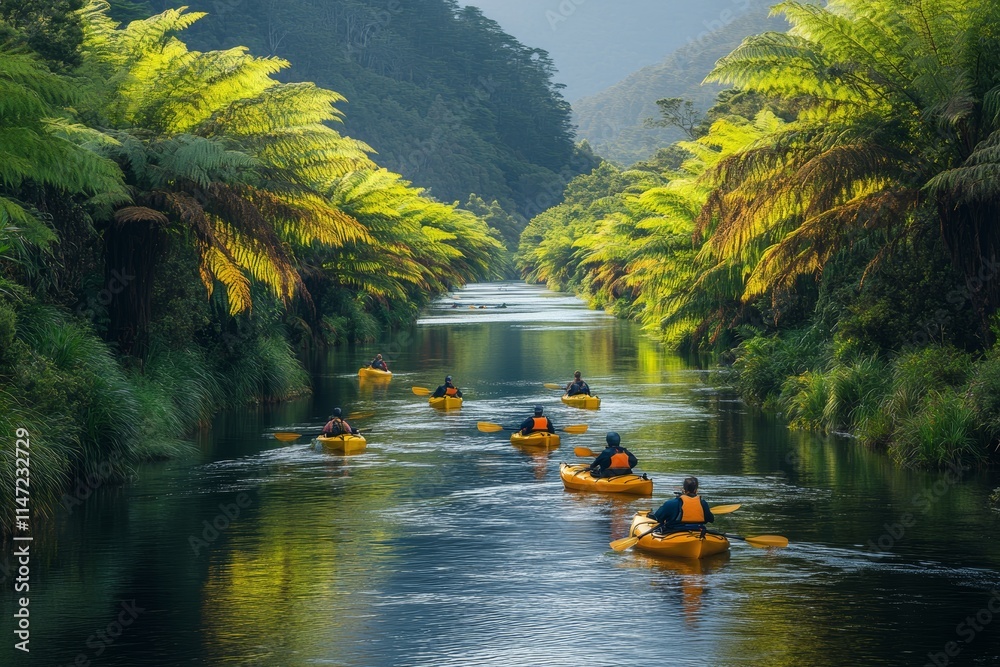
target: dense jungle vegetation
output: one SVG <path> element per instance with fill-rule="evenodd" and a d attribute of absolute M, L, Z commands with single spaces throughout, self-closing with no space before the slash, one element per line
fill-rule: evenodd
<path fill-rule="evenodd" d="M 553 80 L 554 66 L 546 52 L 520 44 L 474 7 L 463 7 L 453 0 L 191 0 L 190 9 L 209 13 L 189 30 L 192 49 L 224 49 L 246 44 L 253 53 L 282 57 L 293 65 L 277 75 L 282 81 L 310 81 L 346 96 L 344 132 L 376 148 L 379 164 L 402 175 L 444 202 L 466 201 L 471 192 L 517 216 L 529 217 L 557 203 L 562 189 L 571 178 L 594 167 L 594 157 L 575 148 L 570 123 L 571 111 Z M 112 4 L 123 17 L 162 11 L 176 5 L 165 0 Z"/>
<path fill-rule="evenodd" d="M 184 39 L 204 14 L 179 8 L 149 16 L 142 5 L 117 6 L 141 17 L 120 25 L 105 2 L 0 1 L 0 398 L 0 451 L 11 463 L 2 467 L 3 494 L 11 494 L 15 428 L 27 428 L 32 437 L 32 500 L 37 510 L 52 513 L 65 488 L 93 487 L 125 478 L 135 461 L 172 455 L 184 448 L 183 437 L 222 406 L 284 399 L 309 390 L 309 380 L 296 354 L 314 347 L 374 337 L 383 327 L 408 323 L 431 298 L 467 281 L 491 278 L 506 270 L 504 238 L 517 238 L 519 222 L 498 204 L 464 192 L 472 211 L 442 202 L 384 166 L 369 144 L 340 132 L 345 97 L 312 83 L 280 79 L 291 63 L 274 55 L 260 56 L 243 46 L 201 51 L 190 49 Z M 523 76 L 542 76 L 535 84 L 551 91 L 546 67 Z M 458 20 L 444 3 L 442 21 Z"/>
<path fill-rule="evenodd" d="M 578 291 L 596 306 L 639 321 L 678 350 L 719 349 L 731 356 L 735 383 L 747 400 L 782 411 L 794 426 L 852 432 L 866 445 L 884 447 L 901 464 L 937 466 L 983 462 L 995 453 L 1000 437 L 1000 351 L 996 346 L 1000 300 L 1000 225 L 1000 14 L 995 3 L 982 0 L 932 0 L 927 2 L 836 0 L 824 6 L 792 1 L 774 7 L 792 29 L 754 35 L 717 63 L 706 81 L 731 86 L 704 117 L 683 127 L 691 136 L 624 172 L 606 163 L 569 184 L 564 202 L 535 217 L 522 235 L 518 262 L 528 279 Z M 683 108 L 666 106 L 665 122 L 684 123 Z"/>

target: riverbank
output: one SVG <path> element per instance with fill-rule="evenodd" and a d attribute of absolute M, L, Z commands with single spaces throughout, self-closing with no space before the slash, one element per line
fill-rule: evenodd
<path fill-rule="evenodd" d="M 781 415 L 792 429 L 850 433 L 864 446 L 885 451 L 898 465 L 944 468 L 995 463 L 1000 431 L 1000 359 L 996 350 L 978 356 L 948 346 L 932 346 L 886 356 L 874 354 L 837 358 L 808 331 L 749 339 L 733 350 L 729 378 L 745 401 Z"/>
<path fill-rule="evenodd" d="M 10 303 L 0 299 L 0 376 L 4 381 L 0 396 L 0 433 L 13 433 L 22 428 L 31 434 L 30 469 L 32 507 L 39 516 L 51 516 L 72 489 L 119 483 L 132 476 L 133 467 L 142 461 L 166 459 L 185 454 L 193 448 L 187 438 L 199 428 L 207 425 L 219 410 L 238 405 L 286 400 L 310 392 L 309 378 L 287 338 L 274 329 L 264 335 L 220 337 L 217 344 L 208 347 L 192 343 L 182 348 L 155 345 L 141 365 L 131 359 L 118 357 L 85 321 L 61 309 L 27 300 Z M 15 470 L 13 464 L 0 468 L 0 503 L 11 507 Z M 0 452 L 13 460 L 13 442 L 4 438 Z M 0 529 L 9 533 L 12 516 L 0 516 Z"/>

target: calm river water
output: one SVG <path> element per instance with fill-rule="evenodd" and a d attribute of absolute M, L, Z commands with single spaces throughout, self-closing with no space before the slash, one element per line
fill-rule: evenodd
<path fill-rule="evenodd" d="M 277 667 L 427 665 L 889 665 L 1000 664 L 1000 550 L 995 539 L 1000 519 L 985 503 L 997 477 L 968 471 L 950 475 L 901 470 L 848 440 L 792 432 L 706 380 L 711 371 L 664 353 L 632 325 L 587 309 L 573 297 L 515 283 L 473 285 L 430 309 L 416 327 L 376 345 L 337 350 L 318 362 L 314 396 L 287 404 L 225 413 L 198 441 L 199 453 L 187 460 L 142 467 L 138 481 L 125 488 L 101 489 L 72 513 L 60 512 L 33 546 L 31 655 L 15 652 L 10 632 L 0 648 L 0 664 L 125 666 L 236 665 Z M 716 523 L 728 533 L 787 535 L 791 548 L 767 552 L 735 541 L 728 557 L 701 563 L 658 561 L 632 551 L 615 554 L 607 543 L 626 534 L 632 513 L 665 500 L 688 473 L 698 475 L 709 504 L 742 503 L 744 508 Z M 559 461 L 575 461 L 573 446 L 600 448 L 607 430 L 617 430 L 656 483 L 654 498 L 620 498 L 563 491 L 558 474 Z M 354 424 L 371 430 L 367 453 L 345 459 L 315 451 L 305 442 L 282 444 L 267 434 L 293 426 L 318 427 L 336 404 L 348 411 L 374 412 Z M 518 423 L 540 402 L 557 425 L 589 423 L 588 435 L 564 436 L 561 450 L 535 457 L 512 447 L 504 435 L 477 432 L 476 420 Z M 577 368 L 605 400 L 599 412 L 567 408 L 541 383 L 566 381 Z M 438 413 L 410 391 L 412 386 L 436 387 L 449 372 L 466 394 L 464 409 Z M 379 350 L 391 361 L 395 375 L 389 384 L 359 382 L 356 369 Z M 1 606 L 8 630 L 14 607 L 9 579 Z M 205 521 L 228 527 L 206 534 Z"/>

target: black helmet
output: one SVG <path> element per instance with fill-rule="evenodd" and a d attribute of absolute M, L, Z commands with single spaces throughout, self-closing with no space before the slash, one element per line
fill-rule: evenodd
<path fill-rule="evenodd" d="M 621 440 L 620 435 L 616 432 L 609 432 L 606 437 L 606 441 L 609 446 L 619 447 Z"/>
<path fill-rule="evenodd" d="M 333 409 L 333 416 L 336 417 L 341 417 L 342 413 L 342 412 L 341 408 L 337 407 Z"/>
<path fill-rule="evenodd" d="M 534 412 L 535 416 L 541 416 L 543 413 L 543 407 L 537 404 L 534 408 Z"/>
<path fill-rule="evenodd" d="M 452 376 L 448 375 L 445 379 L 445 382 L 451 382 L 452 380 Z"/>

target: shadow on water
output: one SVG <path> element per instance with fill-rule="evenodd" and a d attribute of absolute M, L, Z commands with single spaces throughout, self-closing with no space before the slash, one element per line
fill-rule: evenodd
<path fill-rule="evenodd" d="M 71 513 L 61 512 L 36 544 L 32 589 L 32 656 L 26 661 L 6 643 L 0 649 L 1 664 L 69 665 L 79 658 L 108 666 L 247 665 L 290 667 L 321 665 L 924 665 L 954 640 L 962 652 L 953 664 L 995 664 L 1000 632 L 985 622 L 968 643 L 957 625 L 988 607 L 1000 560 L 991 540 L 999 522 L 984 502 L 994 478 L 970 472 L 943 484 L 941 474 L 897 470 L 884 458 L 843 439 L 788 432 L 780 422 L 746 408 L 732 393 L 705 382 L 707 370 L 665 353 L 631 325 L 587 309 L 575 298 L 516 283 L 472 285 L 433 305 L 412 330 L 395 333 L 377 345 L 337 349 L 315 361 L 315 395 L 283 405 L 226 412 L 200 440 L 197 458 L 143 468 L 140 481 L 126 489 L 100 489 Z M 633 513 L 664 501 L 687 473 L 698 475 L 710 504 L 743 503 L 741 511 L 719 518 L 718 527 L 741 535 L 779 533 L 792 539 L 787 550 L 757 550 L 737 541 L 721 559 L 686 564 L 609 550 L 608 541 L 626 534 Z M 575 461 L 574 446 L 599 449 L 608 430 L 617 430 L 656 483 L 654 498 L 622 498 L 564 491 L 557 475 L 560 461 Z M 371 431 L 365 454 L 341 458 L 313 450 L 307 442 L 281 444 L 267 434 L 293 427 L 318 428 L 334 406 L 369 414 L 354 425 Z M 553 452 L 524 451 L 509 444 L 509 433 L 485 434 L 475 430 L 476 421 L 518 424 L 539 403 L 556 424 L 588 423 L 587 435 L 566 437 Z M 577 368 L 605 401 L 597 412 L 569 408 L 543 382 L 566 382 Z M 467 397 L 461 411 L 437 412 L 409 390 L 413 386 L 436 387 L 450 373 Z M 395 374 L 390 383 L 359 381 L 356 369 L 378 352 L 385 354 Z M 125 627 L 114 627 L 125 600 L 143 610 Z M 13 614 L 12 593 L 3 599 L 2 614 Z"/>

